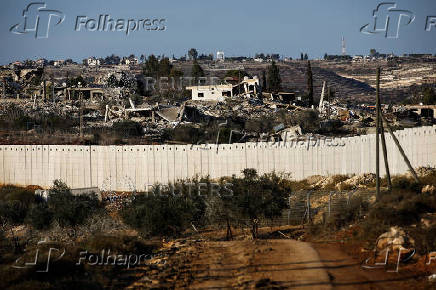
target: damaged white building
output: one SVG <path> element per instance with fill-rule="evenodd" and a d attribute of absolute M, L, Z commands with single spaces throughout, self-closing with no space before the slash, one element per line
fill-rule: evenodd
<path fill-rule="evenodd" d="M 258 77 L 255 76 L 254 78 L 244 77 L 244 80 L 239 83 L 235 85 L 229 84 L 214 85 L 194 86 L 186 87 L 186 89 L 192 91 L 192 100 L 197 101 L 224 101 L 226 97 L 240 96 L 249 97 L 257 97 L 261 92 L 260 84 Z"/>

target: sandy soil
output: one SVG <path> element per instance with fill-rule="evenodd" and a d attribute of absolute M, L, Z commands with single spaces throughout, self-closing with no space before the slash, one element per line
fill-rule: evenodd
<path fill-rule="evenodd" d="M 363 269 L 359 260 L 348 255 L 339 243 L 311 243 L 288 239 L 264 239 L 256 240 L 212 241 L 208 239 L 176 242 L 167 249 L 172 249 L 172 254 L 166 258 L 167 262 L 164 268 L 145 269 L 136 273 L 136 281 L 127 288 L 132 289 L 152 288 L 157 289 L 175 289 L 428 289 L 436 286 L 426 282 L 426 277 L 418 277 L 415 271 L 401 271 L 397 273 L 390 273 L 383 269 Z"/>
<path fill-rule="evenodd" d="M 217 288 L 221 289 L 263 287 L 270 288 L 274 287 L 301 289 L 316 285 L 316 289 L 331 289 L 329 278 L 317 253 L 309 244 L 292 240 L 262 240 L 257 242 L 250 241 L 208 242 L 205 246 L 205 250 L 198 258 L 192 266 L 194 274 L 194 282 L 190 285 L 191 289 Z"/>

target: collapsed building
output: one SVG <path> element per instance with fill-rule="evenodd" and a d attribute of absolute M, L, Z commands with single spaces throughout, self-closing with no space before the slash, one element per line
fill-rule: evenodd
<path fill-rule="evenodd" d="M 259 80 L 257 76 L 252 78 L 246 77 L 240 82 L 234 85 L 229 83 L 217 85 L 195 86 L 190 86 L 185 88 L 192 91 L 192 95 L 191 99 L 195 101 L 224 101 L 228 97 L 240 96 L 243 97 L 258 97 L 261 91 Z"/>

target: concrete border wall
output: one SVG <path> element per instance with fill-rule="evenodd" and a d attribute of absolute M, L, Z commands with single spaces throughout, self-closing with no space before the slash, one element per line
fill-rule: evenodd
<path fill-rule="evenodd" d="M 103 190 L 130 191 L 140 191 L 155 183 L 166 183 L 197 176 L 208 176 L 215 178 L 241 174 L 241 170 L 254 167 L 260 174 L 274 172 L 290 173 L 293 178 L 299 180 L 313 175 L 358 174 L 375 172 L 375 134 L 354 137 L 281 143 L 251 143 L 212 145 L 96 146 L 9 145 L 0 145 L 0 184 L 31 185 L 38 185 L 46 188 L 50 187 L 55 179 L 60 179 L 73 188 L 97 187 Z M 436 126 L 400 130 L 395 133 L 414 167 L 425 166 L 436 167 Z M 406 172 L 407 168 L 390 135 L 386 134 L 391 174 L 401 174 Z M 383 163 L 381 163 L 381 174 L 385 175 Z"/>

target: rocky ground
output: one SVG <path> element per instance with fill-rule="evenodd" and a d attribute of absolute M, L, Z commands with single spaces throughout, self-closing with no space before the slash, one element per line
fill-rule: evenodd
<path fill-rule="evenodd" d="M 363 269 L 360 256 L 352 253 L 357 251 L 351 244 L 336 242 L 304 242 L 286 238 L 289 232 L 299 232 L 297 228 L 284 227 L 271 229 L 263 228 L 263 239 L 256 240 L 244 239 L 242 235 L 232 241 L 218 241 L 206 236 L 202 239 L 192 240 L 179 240 L 175 242 L 166 243 L 162 250 L 163 258 L 156 259 L 154 263 L 165 261 L 164 265 L 144 267 L 126 272 L 125 276 L 134 275 L 137 280 L 129 285 L 127 289 L 141 289 L 145 288 L 154 289 L 168 288 L 173 289 L 394 289 L 422 289 L 435 286 L 428 282 L 424 272 L 418 267 L 416 271 L 410 266 L 401 270 L 397 273 L 388 272 L 385 268 L 371 269 Z M 273 238 L 278 231 L 287 233 L 282 236 Z M 207 235 L 218 237 L 222 232 L 215 232 Z"/>

